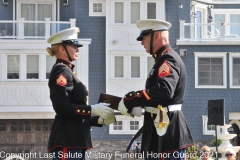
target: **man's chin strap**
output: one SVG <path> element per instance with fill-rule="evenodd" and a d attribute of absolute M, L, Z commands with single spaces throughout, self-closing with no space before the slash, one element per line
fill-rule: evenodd
<path fill-rule="evenodd" d="M 72 60 L 69 54 L 67 48 L 66 50 L 66 45 L 62 45 L 64 48 L 68 56 L 70 62 L 72 62 Z"/>
<path fill-rule="evenodd" d="M 151 34 L 150 47 L 150 55 L 153 55 L 153 43 L 154 31 L 152 31 Z"/>

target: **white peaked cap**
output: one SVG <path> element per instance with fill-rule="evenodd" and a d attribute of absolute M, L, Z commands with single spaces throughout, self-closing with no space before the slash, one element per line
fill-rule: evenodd
<path fill-rule="evenodd" d="M 63 43 L 64 44 L 72 44 L 76 45 L 80 47 L 83 46 L 78 42 L 77 38 L 78 40 L 78 34 L 80 33 L 80 29 L 77 27 L 72 27 L 74 28 L 69 28 L 61 31 L 55 34 L 48 38 L 47 42 L 51 44 L 51 45 Z"/>
<path fill-rule="evenodd" d="M 170 23 L 166 21 L 155 19 L 147 19 L 145 20 L 138 20 L 136 23 L 137 26 L 140 30 L 140 34 L 138 38 L 136 39 L 139 41 L 141 41 L 143 36 L 147 35 L 153 31 L 158 31 L 169 30 L 170 26 L 171 28 L 171 23 Z"/>
<path fill-rule="evenodd" d="M 138 20 L 136 23 L 136 24 L 141 31 L 149 29 L 158 30 L 167 30 L 171 27 L 171 23 L 170 23 L 166 21 L 154 19 L 148 19 L 146 20 Z"/>

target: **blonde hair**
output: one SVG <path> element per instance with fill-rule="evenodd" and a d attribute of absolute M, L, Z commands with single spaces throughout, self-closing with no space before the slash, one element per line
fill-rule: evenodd
<path fill-rule="evenodd" d="M 46 50 L 50 56 L 57 56 L 59 47 L 61 45 L 57 44 L 59 45 L 52 45 L 51 48 L 49 47 L 46 48 Z"/>
<path fill-rule="evenodd" d="M 210 151 L 211 151 L 210 147 L 206 146 L 204 146 L 200 149 L 203 150 L 205 150 L 203 149 Z"/>

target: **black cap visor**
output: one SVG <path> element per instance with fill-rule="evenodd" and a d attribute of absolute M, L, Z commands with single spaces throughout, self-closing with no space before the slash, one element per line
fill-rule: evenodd
<path fill-rule="evenodd" d="M 151 32 L 160 31 L 165 31 L 168 29 L 157 30 L 149 29 L 145 29 L 147 30 L 142 30 L 140 33 L 140 34 L 137 38 L 136 40 L 138 41 L 142 41 L 143 37 L 144 36 L 145 36 L 151 33 Z"/>
<path fill-rule="evenodd" d="M 72 39 L 74 40 L 63 40 L 61 44 L 60 42 L 59 44 L 72 45 L 76 45 L 77 47 L 81 47 L 84 45 L 80 44 L 80 42 L 76 39 Z"/>
<path fill-rule="evenodd" d="M 84 45 L 80 44 L 80 42 L 76 39 L 72 39 L 74 40 L 68 40 L 62 41 L 63 44 L 67 44 L 76 45 L 77 47 L 81 47 Z"/>
<path fill-rule="evenodd" d="M 138 36 L 136 40 L 138 41 L 142 41 L 144 35 L 145 36 L 149 34 L 153 31 L 152 29 L 149 29 L 141 31 L 139 36 Z"/>

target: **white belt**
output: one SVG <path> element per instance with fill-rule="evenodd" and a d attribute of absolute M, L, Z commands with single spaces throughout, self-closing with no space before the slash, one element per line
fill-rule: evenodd
<path fill-rule="evenodd" d="M 172 111 L 181 110 L 182 106 L 182 104 L 177 104 L 173 105 L 169 105 L 167 110 L 167 107 L 162 107 L 165 108 L 166 108 L 167 113 L 168 111 Z M 157 114 L 158 109 L 154 107 L 145 107 L 145 111 L 151 113 Z"/>

